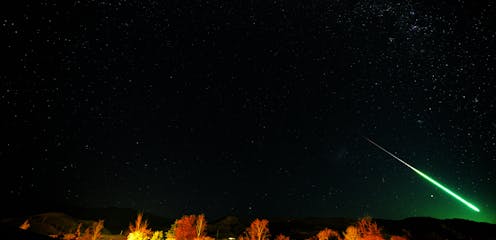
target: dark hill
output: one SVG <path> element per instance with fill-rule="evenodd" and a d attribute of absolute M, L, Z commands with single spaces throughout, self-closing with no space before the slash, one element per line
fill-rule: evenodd
<path fill-rule="evenodd" d="M 443 220 L 439 219 L 424 217 L 414 217 L 401 220 L 373 219 L 379 226 L 388 240 L 390 235 L 406 236 L 413 240 L 437 240 L 441 239 L 460 240 L 470 239 L 489 240 L 495 240 L 496 224 L 483 223 L 460 219 L 447 219 Z M 343 233 L 347 227 L 355 223 L 357 219 L 343 218 L 275 218 L 269 219 L 269 229 L 273 238 L 281 233 L 293 239 L 307 239 L 315 235 L 321 230 L 325 228 L 330 228 Z M 229 237 L 236 237 L 242 234 L 244 230 L 248 227 L 252 219 L 240 218 L 233 216 L 228 216 L 209 223 L 208 228 L 209 235 L 220 239 L 226 239 Z"/>
<path fill-rule="evenodd" d="M 408 233 L 412 239 L 450 239 L 458 240 L 469 239 L 492 240 L 496 239 L 496 224 L 493 224 L 481 222 L 477 222 L 461 219 L 446 219 L 442 220 L 433 218 L 423 217 L 415 217 L 411 218 L 407 218 L 402 220 L 395 220 L 375 219 L 379 226 L 383 227 L 385 232 L 399 235 L 403 233 Z"/>
<path fill-rule="evenodd" d="M 75 229 L 79 223 L 83 223 L 84 226 L 88 226 L 92 223 L 98 220 L 104 220 L 105 230 L 111 234 L 118 234 L 127 230 L 130 223 L 134 222 L 139 211 L 128 208 L 117 208 L 113 207 L 105 208 L 88 208 L 69 206 L 59 206 L 57 207 L 46 208 L 54 211 L 46 212 L 41 212 L 42 210 L 31 209 L 26 215 L 17 214 L 10 217 L 4 217 L 1 221 L 4 225 L 13 226 L 19 226 L 25 219 L 30 219 L 33 230 L 39 233 L 44 234 L 48 233 L 53 234 L 59 231 L 71 231 Z M 174 219 L 170 219 L 149 213 L 143 212 L 143 219 L 148 220 L 149 226 L 155 230 L 167 230 L 174 221 Z"/>
<path fill-rule="evenodd" d="M 135 220 L 139 211 L 134 209 L 128 208 L 117 208 L 113 207 L 103 208 L 88 208 L 74 207 L 66 211 L 70 215 L 80 219 L 92 219 L 96 220 L 101 219 L 105 220 L 105 227 L 113 233 L 119 233 L 127 230 L 130 223 L 134 223 Z M 143 212 L 143 219 L 148 220 L 149 226 L 151 228 L 154 230 L 167 230 L 176 219 L 162 217 L 148 212 Z"/>
<path fill-rule="evenodd" d="M 29 231 L 22 230 L 17 227 L 9 226 L 10 225 L 1 224 L 0 227 L 0 235 L 2 239 L 11 240 L 53 240 L 53 238 L 40 234 Z"/>
<path fill-rule="evenodd" d="M 64 213 L 56 212 L 48 212 L 44 213 L 23 217 L 25 218 L 11 218 L 2 220 L 3 226 L 13 229 L 18 229 L 21 224 L 25 220 L 29 220 L 29 228 L 27 232 L 30 232 L 45 236 L 58 235 L 64 233 L 74 233 L 80 223 L 83 230 L 93 225 L 97 221 L 89 220 L 83 220 L 75 218 Z M 102 233 L 107 234 L 111 233 L 105 227 L 102 231 Z"/>

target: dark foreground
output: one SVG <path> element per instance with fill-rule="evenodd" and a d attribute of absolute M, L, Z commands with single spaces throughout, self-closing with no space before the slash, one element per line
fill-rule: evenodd
<path fill-rule="evenodd" d="M 0 235 L 2 239 L 37 240 L 52 239 L 48 235 L 55 235 L 61 232 L 71 232 L 80 223 L 89 224 L 100 219 L 105 220 L 104 236 L 113 236 L 106 239 L 125 239 L 127 227 L 136 217 L 136 211 L 132 209 L 103 208 L 101 209 L 68 209 L 64 212 L 48 212 L 23 216 L 3 218 L 1 224 Z M 390 235 L 404 236 L 410 239 L 434 240 L 443 239 L 469 239 L 492 240 L 496 239 L 496 224 L 476 222 L 460 219 L 439 219 L 423 217 L 414 217 L 400 220 L 373 219 L 382 230 L 387 240 Z M 345 231 L 346 227 L 355 223 L 357 219 L 341 218 L 275 218 L 269 219 L 269 227 L 272 238 L 281 233 L 295 240 L 303 240 L 315 236 L 321 229 L 330 228 L 340 232 Z M 253 219 L 233 216 L 227 216 L 222 218 L 208 221 L 207 231 L 209 236 L 218 239 L 236 238 L 243 232 Z M 167 231 L 175 219 L 169 219 L 154 215 L 145 213 L 144 217 L 148 220 L 152 229 Z M 25 219 L 30 219 L 31 227 L 27 230 L 22 230 L 18 227 Z"/>

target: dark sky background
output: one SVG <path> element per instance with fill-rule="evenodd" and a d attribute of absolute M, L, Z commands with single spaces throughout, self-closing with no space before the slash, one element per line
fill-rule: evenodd
<path fill-rule="evenodd" d="M 496 223 L 496 86 L 495 79 L 496 47 L 495 1 L 288 1 L 151 1 L 147 0 L 77 1 L 35 1 L 4 9 L 0 20 L 2 69 L 0 73 L 2 198 L 11 203 L 2 205 L 2 209 L 23 209 L 22 204 L 68 204 L 89 207 L 121 207 L 145 210 L 162 216 L 179 217 L 184 214 L 205 213 L 208 219 L 229 215 L 260 217 L 282 216 L 359 217 L 367 215 L 377 218 L 399 219 L 409 217 L 461 218 Z M 476 213 L 363 139 L 367 136 L 479 207 L 481 211 Z"/>

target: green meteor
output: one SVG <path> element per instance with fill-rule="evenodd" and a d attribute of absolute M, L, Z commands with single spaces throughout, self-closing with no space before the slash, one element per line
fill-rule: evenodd
<path fill-rule="evenodd" d="M 366 140 L 372 144 L 388 154 L 405 165 L 424 178 L 447 193 L 473 210 L 477 212 L 481 211 L 474 205 L 464 199 L 458 195 L 430 177 L 419 170 L 415 168 L 396 156 L 368 138 L 364 137 Z"/>

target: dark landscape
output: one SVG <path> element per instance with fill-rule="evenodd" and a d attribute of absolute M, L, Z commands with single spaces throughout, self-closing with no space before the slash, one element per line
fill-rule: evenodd
<path fill-rule="evenodd" d="M 73 229 L 80 222 L 88 224 L 99 219 L 105 219 L 105 228 L 103 232 L 107 239 L 126 239 L 125 234 L 129 224 L 136 218 L 137 210 L 131 209 L 109 208 L 82 208 L 72 207 L 63 209 L 68 212 L 46 212 L 30 215 L 5 218 L 1 220 L 1 235 L 7 239 L 34 240 L 53 239 L 48 236 Z M 495 239 L 496 225 L 487 223 L 460 219 L 439 219 L 428 217 L 413 217 L 399 220 L 373 219 L 381 229 L 385 236 L 395 235 L 403 236 L 408 239 L 431 240 L 449 239 L 458 240 L 471 239 L 490 240 Z M 296 240 L 310 239 L 324 228 L 330 228 L 342 232 L 350 225 L 357 221 L 357 219 L 345 218 L 334 218 L 309 217 L 305 218 L 268 218 L 271 237 L 282 234 Z M 208 220 L 207 235 L 217 239 L 238 238 L 249 225 L 252 219 L 235 216 L 226 216 L 221 218 Z M 156 230 L 167 231 L 175 219 L 145 213 L 144 218 L 148 220 L 151 229 Z M 30 230 L 22 230 L 18 228 L 25 219 L 30 219 L 31 226 Z"/>

